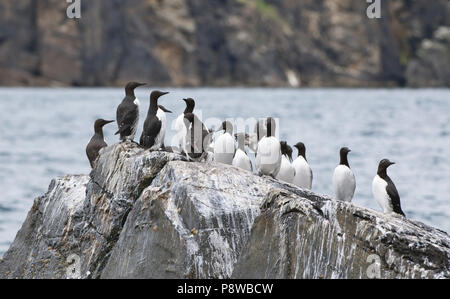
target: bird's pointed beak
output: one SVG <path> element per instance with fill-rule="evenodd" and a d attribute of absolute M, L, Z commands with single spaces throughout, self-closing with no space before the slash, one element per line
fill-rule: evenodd
<path fill-rule="evenodd" d="M 389 166 L 390 165 L 393 165 L 397 163 L 393 162 L 390 162 Z"/>
<path fill-rule="evenodd" d="M 114 120 L 106 120 L 105 123 L 106 124 L 114 122 Z"/>
<path fill-rule="evenodd" d="M 138 83 L 138 86 L 142 86 L 148 84 L 146 83 Z"/>

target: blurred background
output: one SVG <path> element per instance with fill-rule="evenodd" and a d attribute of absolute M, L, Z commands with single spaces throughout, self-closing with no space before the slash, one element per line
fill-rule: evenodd
<path fill-rule="evenodd" d="M 314 173 L 313 192 L 332 195 L 331 177 L 339 158 L 339 148 L 346 145 L 352 149 L 348 159 L 358 181 L 353 204 L 380 210 L 372 196 L 371 183 L 380 160 L 385 157 L 397 162 L 388 170 L 400 193 L 403 209 L 408 217 L 450 232 L 450 0 L 381 0 L 381 19 L 369 19 L 366 14 L 368 3 L 362 0 L 81 0 L 81 19 L 69 19 L 65 13 L 69 4 L 64 0 L 0 0 L 0 257 L 8 248 L 22 224 L 35 198 L 45 193 L 52 178 L 68 174 L 89 174 L 90 168 L 84 149 L 93 133 L 93 124 L 96 118 L 115 119 L 116 108 L 124 96 L 123 86 L 130 80 L 149 83 L 135 91 L 141 102 L 140 122 L 136 137 L 138 141 L 147 110 L 150 91 L 155 88 L 171 92 L 161 99 L 161 104 L 175 113 L 168 115 L 166 145 L 171 145 L 174 132 L 170 130 L 172 122 L 184 109 L 183 97 L 193 97 L 196 101 L 196 113 L 201 112 L 204 118 L 256 118 L 272 116 L 280 119 L 280 138 L 292 145 L 302 140 L 306 145 L 308 160 Z M 117 124 L 104 127 L 107 144 L 117 143 Z"/>
<path fill-rule="evenodd" d="M 450 2 L 446 0 L 381 0 L 381 19 L 369 19 L 366 14 L 368 3 L 364 0 L 103 0 L 81 0 L 81 19 L 68 19 L 65 13 L 69 4 L 64 0 L 1 0 L 0 5 L 0 85 L 47 86 L 121 86 L 132 78 L 157 85 L 176 86 L 249 86 L 365 87 L 408 86 L 413 87 L 450 86 Z"/>

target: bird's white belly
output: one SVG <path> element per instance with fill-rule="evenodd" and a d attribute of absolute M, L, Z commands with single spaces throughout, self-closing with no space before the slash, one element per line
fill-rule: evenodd
<path fill-rule="evenodd" d="M 165 112 L 158 108 L 156 116 L 161 122 L 161 126 L 160 130 L 157 135 L 155 139 L 155 141 L 153 145 L 150 149 L 151 150 L 159 150 L 161 147 L 164 141 L 165 135 L 166 117 Z"/>
<path fill-rule="evenodd" d="M 389 213 L 393 212 L 393 208 L 386 190 L 387 182 L 382 179 L 377 175 L 376 175 L 372 183 L 372 192 L 375 199 L 382 209 L 384 213 Z"/>
<path fill-rule="evenodd" d="M 271 136 L 272 137 L 263 137 L 258 144 L 257 155 L 255 160 L 255 164 L 258 172 L 260 174 L 276 176 L 280 168 L 281 164 L 281 153 L 280 142 L 276 138 Z"/>
<path fill-rule="evenodd" d="M 238 148 L 232 162 L 232 165 L 243 169 L 248 171 L 252 171 L 251 164 L 251 162 L 249 158 L 245 153 L 245 152 Z"/>
<path fill-rule="evenodd" d="M 214 143 L 214 160 L 218 162 L 231 165 L 232 163 L 235 149 L 234 144 L 234 140 L 232 136 L 228 133 L 225 133 L 220 136 L 217 139 Z"/>
<path fill-rule="evenodd" d="M 311 190 L 312 186 L 312 172 L 310 167 L 306 161 L 301 155 L 294 160 L 293 165 L 295 171 L 295 175 L 293 181 L 294 184 L 299 187 L 305 189 Z"/>
<path fill-rule="evenodd" d="M 338 165 L 334 171 L 333 180 L 333 185 L 336 197 L 336 199 L 343 201 L 351 201 L 353 197 L 356 185 L 355 178 L 350 168 L 344 165 Z"/>
<path fill-rule="evenodd" d="M 295 172 L 294 168 L 284 154 L 281 159 L 281 162 L 280 169 L 276 177 L 278 179 L 291 184 L 294 178 Z"/>

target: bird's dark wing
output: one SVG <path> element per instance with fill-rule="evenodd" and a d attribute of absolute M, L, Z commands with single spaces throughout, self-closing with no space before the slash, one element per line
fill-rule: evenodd
<path fill-rule="evenodd" d="M 128 103 L 121 103 L 118 107 L 117 109 L 116 118 L 119 130 L 115 133 L 118 134 L 119 132 L 122 136 L 126 136 L 131 135 L 132 129 L 133 124 L 134 124 L 139 112 L 138 108 L 136 105 Z"/>
<path fill-rule="evenodd" d="M 107 146 L 107 145 L 102 138 L 97 138 L 95 135 L 90 141 L 87 146 L 86 149 L 86 153 L 90 163 L 91 167 L 94 168 L 94 163 L 97 158 L 98 158 L 100 149 Z"/>
<path fill-rule="evenodd" d="M 387 193 L 391 200 L 393 208 L 393 211 L 398 214 L 405 216 L 405 215 L 401 208 L 400 198 L 397 190 L 394 184 L 390 178 L 388 177 L 386 178 L 387 184 L 386 189 Z"/>
<path fill-rule="evenodd" d="M 140 140 L 140 145 L 144 147 L 145 148 L 149 148 L 153 146 L 155 142 L 156 137 L 160 131 L 162 123 L 161 122 L 156 116 L 152 116 L 150 117 L 149 117 L 145 120 L 144 125 L 143 131 Z"/>

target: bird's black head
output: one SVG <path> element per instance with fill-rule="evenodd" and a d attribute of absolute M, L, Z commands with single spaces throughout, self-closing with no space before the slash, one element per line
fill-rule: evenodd
<path fill-rule="evenodd" d="M 104 125 L 108 124 L 109 123 L 114 122 L 114 120 L 107 120 L 101 119 L 97 119 L 94 124 L 94 129 L 96 133 L 101 132 L 102 129 Z"/>
<path fill-rule="evenodd" d="M 298 150 L 298 156 L 301 156 L 306 159 L 306 149 L 304 143 L 300 142 L 299 142 L 293 146 Z"/>
<path fill-rule="evenodd" d="M 184 113 L 192 113 L 195 107 L 195 103 L 194 99 L 190 98 L 184 98 L 181 100 L 185 101 L 186 105 L 186 107 L 184 111 Z"/>
<path fill-rule="evenodd" d="M 238 143 L 239 148 L 240 147 L 244 147 L 249 145 L 250 143 L 250 138 L 249 134 L 245 133 L 235 133 L 234 135 L 235 139 Z"/>
<path fill-rule="evenodd" d="M 377 172 L 379 175 L 384 173 L 384 174 L 386 173 L 386 169 L 391 165 L 395 164 L 396 163 L 389 161 L 391 160 L 386 159 L 382 159 L 379 163 L 378 170 Z"/>
<path fill-rule="evenodd" d="M 228 133 L 231 134 L 233 133 L 233 124 L 229 121 L 224 121 L 216 132 L 222 131 L 223 130 Z"/>
<path fill-rule="evenodd" d="M 267 137 L 270 137 L 275 135 L 276 126 L 276 122 L 275 121 L 272 117 L 268 117 L 266 120 Z"/>
<path fill-rule="evenodd" d="M 293 152 L 292 148 L 288 145 L 286 141 L 280 141 L 280 143 L 281 151 L 282 155 L 286 155 L 289 159 L 291 162 L 292 160 L 292 152 Z"/>
<path fill-rule="evenodd" d="M 341 165 L 345 165 L 349 167 L 348 159 L 347 157 L 349 152 L 351 152 L 351 150 L 347 147 L 342 147 L 340 150 L 340 163 Z"/>
<path fill-rule="evenodd" d="M 145 85 L 146 85 L 146 83 L 130 82 L 126 84 L 125 89 L 126 95 L 130 96 L 134 96 L 134 89 L 140 86 Z"/>
<path fill-rule="evenodd" d="M 169 93 L 170 92 L 165 92 L 157 90 L 153 91 L 152 91 L 150 95 L 150 100 L 155 100 L 155 101 L 159 99 L 162 96 Z"/>

